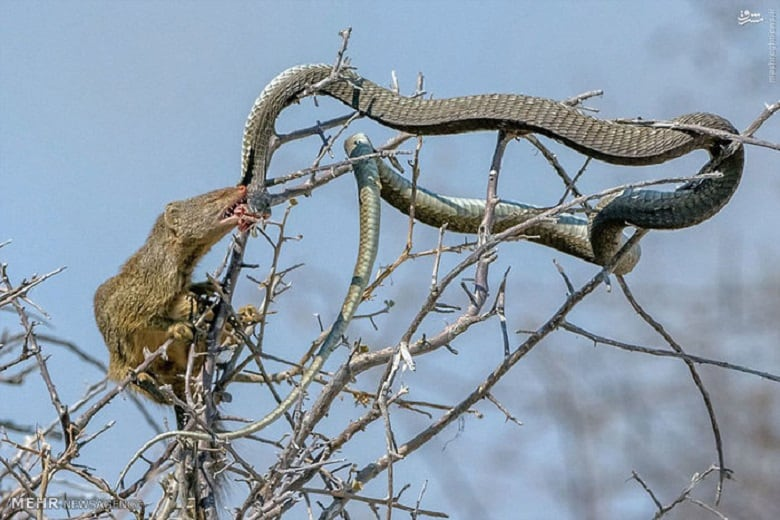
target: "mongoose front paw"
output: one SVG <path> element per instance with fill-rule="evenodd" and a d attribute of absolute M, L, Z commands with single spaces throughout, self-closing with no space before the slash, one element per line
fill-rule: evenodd
<path fill-rule="evenodd" d="M 136 375 L 135 383 L 144 388 L 151 387 L 156 389 L 158 385 L 156 379 L 153 375 L 148 372 L 141 372 Z"/>
<path fill-rule="evenodd" d="M 139 389 L 145 393 L 154 400 L 161 403 L 170 403 L 170 397 L 161 391 L 157 379 L 150 372 L 141 372 L 136 375 L 134 383 L 139 387 Z"/>
<path fill-rule="evenodd" d="M 245 326 L 253 325 L 259 323 L 262 319 L 262 314 L 254 305 L 248 304 L 239 309 L 237 314 L 239 319 L 240 323 Z"/>
<path fill-rule="evenodd" d="M 202 316 L 206 323 L 210 323 L 210 322 L 214 321 L 215 316 L 213 310 L 210 308 L 205 310 L 202 314 Z"/>
<path fill-rule="evenodd" d="M 192 324 L 188 322 L 177 322 L 168 327 L 167 332 L 170 337 L 175 340 L 188 341 L 192 341 L 194 338 L 194 332 Z"/>

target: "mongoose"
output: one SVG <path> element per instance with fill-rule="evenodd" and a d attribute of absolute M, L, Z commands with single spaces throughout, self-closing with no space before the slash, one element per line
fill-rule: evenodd
<path fill-rule="evenodd" d="M 170 384 L 175 395 L 183 400 L 187 362 L 195 331 L 191 320 L 197 308 L 197 290 L 191 284 L 191 275 L 198 261 L 235 226 L 244 231 L 258 219 L 248 211 L 246 204 L 246 186 L 239 186 L 216 190 L 188 199 L 169 203 L 154 225 L 145 244 L 123 265 L 119 273 L 102 284 L 95 293 L 94 302 L 95 317 L 110 354 L 108 376 L 114 380 L 122 380 L 145 359 L 144 351 L 153 352 L 170 339 L 167 354 L 156 359 L 137 379 L 134 388 L 157 402 L 169 403 L 158 386 Z M 201 367 L 198 362 L 193 373 Z"/>

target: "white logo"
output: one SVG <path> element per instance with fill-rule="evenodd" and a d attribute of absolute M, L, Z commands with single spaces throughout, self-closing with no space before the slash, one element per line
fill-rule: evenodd
<path fill-rule="evenodd" d="M 740 10 L 737 19 L 738 25 L 744 25 L 750 23 L 759 23 L 765 21 L 759 12 L 752 12 L 746 9 L 744 10 Z"/>

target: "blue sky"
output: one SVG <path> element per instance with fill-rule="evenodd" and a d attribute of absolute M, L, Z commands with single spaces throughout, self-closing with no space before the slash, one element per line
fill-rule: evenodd
<path fill-rule="evenodd" d="M 354 27 L 348 53 L 361 75 L 386 85 L 395 70 L 404 91 L 412 92 L 418 71 L 424 72 L 427 91 L 438 97 L 494 91 L 564 98 L 592 89 L 605 89 L 605 96 L 587 101 L 604 117 L 670 118 L 689 111 L 714 111 L 744 129 L 766 104 L 780 99 L 780 87 L 768 81 L 768 23 L 738 25 L 737 14 L 744 7 L 767 14 L 772 3 L 684 2 L 413 2 L 296 2 L 3 2 L 0 39 L 0 241 L 13 240 L 0 254 L 14 280 L 67 265 L 67 270 L 31 293 L 52 318 L 43 327 L 107 361 L 107 356 L 91 314 L 92 293 L 141 243 L 165 203 L 238 182 L 240 171 L 240 143 L 247 112 L 262 87 L 282 70 L 299 63 L 332 62 L 340 42 L 337 31 L 347 26 Z M 718 216 L 696 228 L 672 233 L 651 233 L 643 243 L 643 260 L 630 280 L 638 285 L 694 289 L 725 279 L 745 286 L 776 270 L 780 255 L 777 237 L 778 153 L 750 148 L 743 183 L 731 203 Z M 308 262 L 298 278 L 270 340 L 285 348 L 304 350 L 316 333 L 315 311 L 326 321 L 334 314 L 350 277 L 356 230 L 354 186 L 345 176 L 301 202 L 292 219 L 290 233 L 305 235 L 301 245 L 290 246 L 286 263 Z M 457 195 L 481 196 L 495 136 L 486 134 L 429 139 L 423 160 L 425 186 Z M 542 158 L 522 141 L 508 149 L 500 193 L 508 198 L 550 205 L 562 190 Z M 595 268 L 540 247 L 519 243 L 503 253 L 495 272 L 512 263 L 512 281 L 519 287 L 561 288 L 550 259 L 558 258 L 576 280 L 585 280 Z M 602 164 L 592 164 L 581 188 L 594 191 L 623 181 L 694 173 L 706 159 L 699 153 L 657 168 L 621 169 Z M 55 378 L 66 400 L 72 401 L 102 375 L 63 352 L 52 352 Z M 428 282 L 430 265 L 415 265 L 378 296 L 413 305 Z M 50 415 L 45 395 L 4 388 L 4 404 L 26 421 Z M 138 421 L 131 406 L 119 402 L 119 426 L 107 435 L 131 453 L 151 432 L 130 427 Z M 278 152 L 270 169 L 273 176 L 309 165 L 318 148 L 314 140 Z M 405 239 L 406 219 L 386 210 L 379 263 L 391 262 Z M 468 443 L 488 443 L 495 430 L 508 428 L 499 416 L 470 425 L 452 450 L 469 461 Z M 326 101 L 318 112 L 309 103 L 286 112 L 278 126 L 288 131 L 344 110 Z M 569 170 L 575 173 L 583 159 L 558 145 L 551 145 Z M 353 331 L 383 347 L 391 341 L 364 324 L 356 324 Z M 408 316 L 402 309 L 385 320 L 382 331 L 398 331 Z M 434 480 L 440 476 L 423 462 L 410 463 L 410 474 Z M 362 121 L 357 126 L 378 143 L 391 132 Z M 780 141 L 780 125 L 776 117 L 759 132 L 764 139 Z M 256 240 L 247 256 L 260 264 L 268 259 L 268 249 Z M 542 306 L 514 319 L 529 326 L 548 309 Z M 224 244 L 204 262 L 201 273 L 214 268 L 224 252 Z M 604 316 L 583 311 L 582 320 L 597 327 L 605 324 Z M 13 315 L 0 313 L 0 329 L 17 327 Z M 250 302 L 258 294 L 246 284 L 236 298 Z M 85 454 L 91 465 L 110 464 L 101 453 Z M 435 232 L 420 230 L 420 245 L 432 246 Z M 447 490 L 433 486 L 430 499 L 439 506 Z M 541 495 L 528 514 L 552 506 Z M 556 292 L 541 298 L 552 305 L 563 297 Z M 777 354 L 766 353 L 762 363 L 778 364 Z M 425 372 L 409 377 L 425 389 Z M 364 462 L 377 452 L 365 451 Z M 533 488 L 517 485 L 521 494 Z"/>

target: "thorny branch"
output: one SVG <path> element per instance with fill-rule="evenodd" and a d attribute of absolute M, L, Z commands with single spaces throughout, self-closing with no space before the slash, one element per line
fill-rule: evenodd
<path fill-rule="evenodd" d="M 282 218 L 260 230 L 272 251 L 266 276 L 254 279 L 261 297 L 253 308 L 232 309 L 231 298 L 244 262 L 248 234 L 235 236 L 221 282 L 222 295 L 213 312 L 206 373 L 185 403 L 195 416 L 185 432 L 163 432 L 143 446 L 127 465 L 142 461 L 146 465 L 129 480 L 125 470 L 115 485 L 75 462 L 83 451 L 113 427 L 113 421 L 98 425 L 95 418 L 133 381 L 134 373 L 109 390 L 102 381 L 90 387 L 80 400 L 66 405 L 48 368 L 49 347 L 62 346 L 83 362 L 100 368 L 102 363 L 74 344 L 38 332 L 26 304 L 45 314 L 29 298 L 29 292 L 61 270 L 14 285 L 7 274 L 7 265 L 1 264 L 0 310 L 7 306 L 19 317 L 20 333 L 0 338 L 0 356 L 13 351 L 15 358 L 0 364 L 0 374 L 17 370 L 13 377 L 0 378 L 0 384 L 34 384 L 27 375 L 39 372 L 57 418 L 44 427 L 22 425 L 27 438 L 21 442 L 6 434 L 0 441 L 14 453 L 0 457 L 0 509 L 4 516 L 23 512 L 11 501 L 22 496 L 44 497 L 54 484 L 69 480 L 115 501 L 146 496 L 156 479 L 162 484 L 162 495 L 152 513 L 159 518 L 181 516 L 186 508 L 198 508 L 207 519 L 219 516 L 214 490 L 224 478 L 246 483 L 246 491 L 234 514 L 239 518 L 277 518 L 303 500 L 312 518 L 317 497 L 329 497 L 330 503 L 322 506 L 320 518 L 336 518 L 353 502 L 364 504 L 378 517 L 382 508 L 389 519 L 395 511 L 443 519 L 447 514 L 422 507 L 424 488 L 414 506 L 402 498 L 409 484 L 399 482 L 393 465 L 413 455 L 451 424 L 470 414 L 479 414 L 477 404 L 487 398 L 508 420 L 521 424 L 493 392 L 505 375 L 556 330 L 563 329 L 603 345 L 660 356 L 677 357 L 685 361 L 709 411 L 719 463 L 694 479 L 667 507 L 636 472 L 632 473 L 657 506 L 657 519 L 684 501 L 715 511 L 689 494 L 711 471 L 721 472 L 716 504 L 728 469 L 711 400 L 693 365 L 710 364 L 780 383 L 779 375 L 687 353 L 665 328 L 637 303 L 622 276 L 617 279 L 632 308 L 664 338 L 674 351 L 644 347 L 597 335 L 573 324 L 569 317 L 575 308 L 608 279 L 611 266 L 647 232 L 639 229 L 610 264 L 578 287 L 561 271 L 570 290 L 558 309 L 513 347 L 508 336 L 506 311 L 508 273 L 493 281 L 489 270 L 502 243 L 518 239 L 530 224 L 628 187 L 623 185 L 586 196 L 575 186 L 585 167 L 572 178 L 552 153 L 531 136 L 526 136 L 541 152 L 566 185 L 560 204 L 526 223 L 494 235 L 491 230 L 504 149 L 514 137 L 500 131 L 486 180 L 487 207 L 477 240 L 449 246 L 445 241 L 446 229 L 441 229 L 437 246 L 415 250 L 414 207 L 410 208 L 407 241 L 397 259 L 379 271 L 362 298 L 369 303 L 393 273 L 399 273 L 410 260 L 434 256 L 430 289 L 406 328 L 392 345 L 374 349 L 359 338 L 342 338 L 350 352 L 338 366 L 319 371 L 308 402 L 301 400 L 295 412 L 285 414 L 283 435 L 265 440 L 254 434 L 245 440 L 254 447 L 275 450 L 272 462 L 262 471 L 245 458 L 244 446 L 220 431 L 253 420 L 228 415 L 231 383 L 257 381 L 253 407 L 257 411 L 280 402 L 310 361 L 325 334 L 315 338 L 304 352 L 293 348 L 278 356 L 276 345 L 268 346 L 267 334 L 280 299 L 297 291 L 290 273 L 301 266 L 284 267 L 284 247 L 302 237 L 287 235 L 287 220 L 297 203 L 295 197 L 312 195 L 319 188 L 350 171 L 352 159 L 321 165 L 358 115 L 352 113 L 274 138 L 273 149 L 307 137 L 319 136 L 323 142 L 310 167 L 267 181 L 266 187 L 282 187 L 268 197 L 272 205 L 286 204 Z M 415 357 L 426 354 L 450 356 L 455 341 L 471 332 L 473 326 L 497 318 L 506 355 L 472 388 L 447 404 L 406 400 L 407 387 L 398 382 L 401 371 L 415 369 Z M 384 450 L 359 467 L 348 450 L 352 440 L 369 430 L 377 422 L 384 435 Z M 354 420 L 347 417 L 330 433 L 317 430 L 339 397 L 349 396 L 364 409 Z M 414 410 L 430 421 L 405 439 L 393 428 L 397 410 Z M 780 102 L 767 107 L 739 139 L 746 144 L 780 149 L 776 144 L 752 138 L 753 133 L 780 108 Z M 452 312 L 450 322 L 434 333 L 421 332 L 423 321 L 443 309 Z M 376 156 L 396 159 L 397 147 L 414 136 L 401 133 L 379 148 Z M 366 496 L 364 486 L 384 472 L 387 478 L 385 497 Z M 456 284 L 464 288 L 461 306 L 444 305 L 442 295 Z M 418 138 L 412 159 L 413 185 L 416 190 L 422 141 Z M 345 51 L 350 32 L 345 31 L 334 70 L 346 65 Z M 175 437 L 161 452 L 147 458 L 148 449 L 157 442 Z M 111 516 L 110 506 L 99 506 L 80 517 Z M 632 188 L 688 180 L 677 178 L 633 183 Z M 441 258 L 458 254 L 458 264 L 443 273 Z M 599 92 L 589 92 L 565 101 L 575 105 Z M 166 351 L 162 348 L 146 358 L 138 372 Z M 232 331 L 229 343 L 219 337 L 228 322 Z M 712 130 L 685 125 L 685 130 L 712 134 Z M 145 506 L 137 501 L 136 517 L 146 517 Z M 147 422 L 157 431 L 162 430 L 147 413 Z M 369 371 L 384 366 L 382 373 L 370 378 Z M 2 418 L 8 432 L 17 426 Z M 414 95 L 423 95 L 421 80 Z M 671 123 L 645 122 L 667 128 Z M 464 280 L 465 273 L 473 267 L 473 276 Z M 376 313 L 367 313 L 377 327 Z M 360 389 L 373 383 L 372 392 Z M 311 481 L 321 478 L 321 488 Z M 383 311 L 392 313 L 392 302 Z"/>

